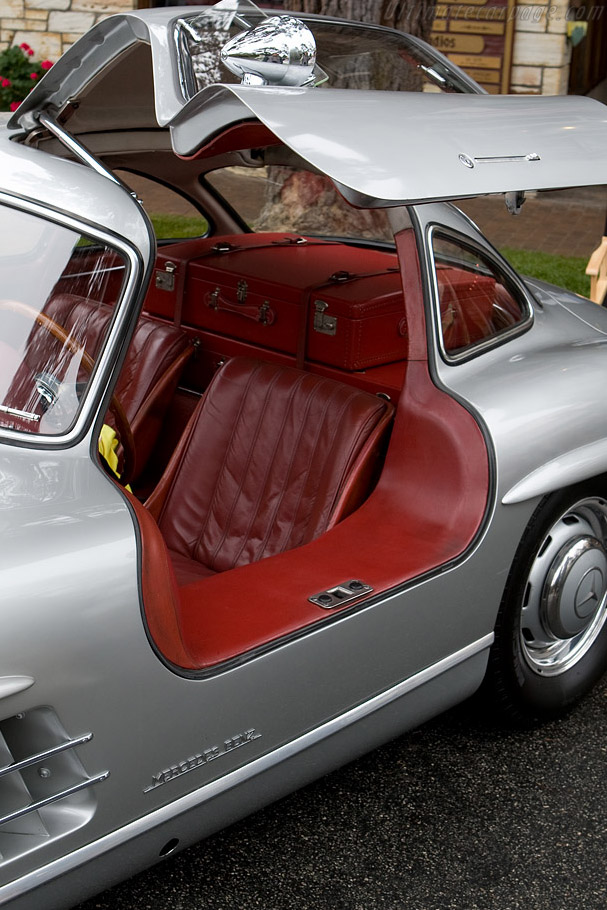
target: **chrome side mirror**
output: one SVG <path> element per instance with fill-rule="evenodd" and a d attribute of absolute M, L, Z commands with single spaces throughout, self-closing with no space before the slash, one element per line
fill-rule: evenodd
<path fill-rule="evenodd" d="M 221 60 L 231 72 L 240 77 L 243 84 L 250 85 L 303 86 L 313 84 L 316 55 L 316 44 L 312 32 L 301 20 L 287 15 L 270 17 L 259 25 L 232 38 L 221 50 Z"/>

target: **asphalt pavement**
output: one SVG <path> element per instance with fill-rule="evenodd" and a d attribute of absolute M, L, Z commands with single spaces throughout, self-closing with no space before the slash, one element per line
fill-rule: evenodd
<path fill-rule="evenodd" d="M 607 680 L 567 718 L 530 731 L 513 730 L 497 724 L 473 702 L 459 707 L 225 831 L 80 906 L 79 910 L 408 910 L 600 910 L 607 908 L 607 687 Z"/>

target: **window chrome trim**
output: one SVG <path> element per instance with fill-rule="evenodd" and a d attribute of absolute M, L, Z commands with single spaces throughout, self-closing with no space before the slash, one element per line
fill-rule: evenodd
<path fill-rule="evenodd" d="M 95 362 L 96 368 L 86 389 L 74 422 L 66 432 L 55 434 L 31 434 L 24 431 L 0 427 L 0 442 L 8 442 L 36 449 L 60 449 L 69 447 L 80 441 L 89 429 L 95 417 L 110 378 L 112 357 L 131 315 L 131 308 L 126 301 L 133 300 L 134 292 L 143 270 L 141 259 L 136 249 L 123 238 L 67 214 L 30 200 L 0 192 L 0 205 L 41 218 L 48 222 L 89 237 L 114 249 L 123 255 L 125 260 L 126 276 L 122 292 L 115 305 L 116 311 L 100 355 Z"/>
<path fill-rule="evenodd" d="M 530 292 L 510 265 L 497 251 L 478 243 L 474 239 L 452 228 L 433 222 L 426 228 L 427 258 L 430 268 L 432 300 L 432 320 L 439 352 L 444 362 L 450 365 L 457 365 L 505 343 L 527 331 L 534 323 L 534 315 Z M 514 326 L 471 344 L 457 352 L 449 352 L 445 350 L 440 311 L 440 299 L 433 243 L 436 233 L 449 242 L 455 243 L 489 261 L 495 268 L 498 273 L 502 271 L 517 291 L 517 300 L 522 306 L 524 316 L 522 320 Z"/>

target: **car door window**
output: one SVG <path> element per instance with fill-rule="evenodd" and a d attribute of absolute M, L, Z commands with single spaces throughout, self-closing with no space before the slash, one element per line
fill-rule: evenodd
<path fill-rule="evenodd" d="M 113 248 L 69 228 L 6 206 L 0 206 L 0 420 L 0 427 L 31 433 L 55 435 L 67 432 L 75 421 L 81 402 L 108 334 L 114 311 L 114 304 L 120 297 L 128 269 L 123 255 Z"/>
<path fill-rule="evenodd" d="M 523 295 L 497 263 L 479 250 L 454 238 L 435 231 L 432 237 L 434 268 L 439 305 L 442 348 L 446 355 L 458 355 L 494 338 L 501 338 L 527 321 L 529 317 L 529 309 Z"/>

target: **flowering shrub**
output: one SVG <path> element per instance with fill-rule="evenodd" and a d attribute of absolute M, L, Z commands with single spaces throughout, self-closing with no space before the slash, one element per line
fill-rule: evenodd
<path fill-rule="evenodd" d="M 40 62 L 30 60 L 35 53 L 28 44 L 23 43 L 19 46 L 11 47 L 0 52 L 0 110 L 9 111 L 14 111 L 31 90 L 36 83 L 53 64 L 47 60 Z"/>

